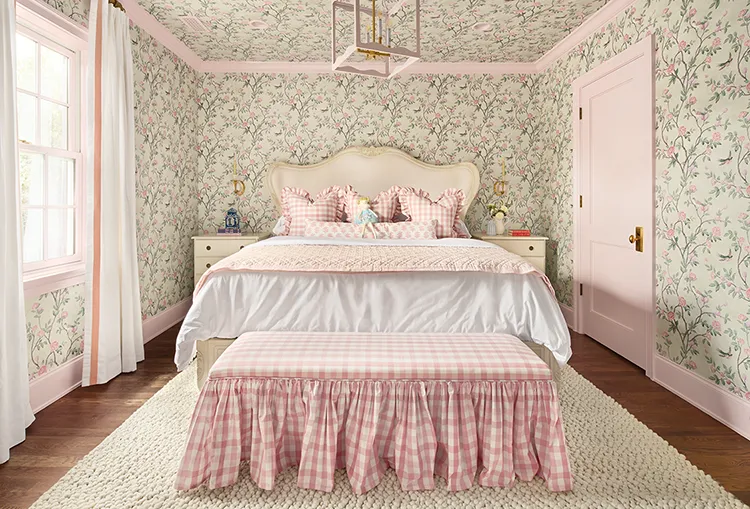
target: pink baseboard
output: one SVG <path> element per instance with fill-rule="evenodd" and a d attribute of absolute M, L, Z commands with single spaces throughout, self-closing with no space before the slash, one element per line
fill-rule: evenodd
<path fill-rule="evenodd" d="M 148 342 L 162 333 L 183 319 L 186 315 L 192 303 L 192 298 L 187 298 L 158 314 L 143 321 L 143 334 L 144 344 Z"/>
<path fill-rule="evenodd" d="M 32 409 L 35 414 L 45 408 L 81 385 L 82 378 L 83 360 L 83 356 L 78 356 L 63 364 L 47 374 L 30 382 L 30 401 Z"/>
<path fill-rule="evenodd" d="M 82 380 L 83 356 L 78 356 L 41 377 L 34 380 L 30 383 L 30 401 L 33 412 L 37 413 L 80 386 Z M 191 297 L 180 302 L 160 313 L 143 321 L 143 338 L 145 344 L 177 323 L 184 318 L 192 302 Z"/>
<path fill-rule="evenodd" d="M 576 327 L 575 318 L 575 312 L 573 308 L 569 306 L 563 304 L 559 304 L 559 305 L 568 327 L 574 331 L 577 331 Z"/>
<path fill-rule="evenodd" d="M 655 354 L 653 369 L 653 380 L 675 394 L 703 411 L 750 441 L 750 401 L 738 397 L 721 388 L 709 381 L 659 355 Z"/>

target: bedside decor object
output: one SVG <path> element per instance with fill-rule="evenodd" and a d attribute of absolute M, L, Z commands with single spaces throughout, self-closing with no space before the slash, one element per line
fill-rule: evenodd
<path fill-rule="evenodd" d="M 498 217 L 497 214 L 494 218 L 495 229 L 496 231 L 496 235 L 501 235 L 505 233 L 505 231 L 504 216 Z"/>
<path fill-rule="evenodd" d="M 245 182 L 237 178 L 237 155 L 235 154 L 233 165 L 233 180 L 232 178 L 233 193 L 238 197 L 243 195 L 245 191 Z"/>
<path fill-rule="evenodd" d="M 546 274 L 545 270 L 546 264 L 546 245 L 547 237 L 537 236 L 530 236 L 516 237 L 508 235 L 487 235 L 484 234 L 476 236 L 481 240 L 494 244 L 505 249 L 505 250 L 520 256 L 533 265 L 540 271 Z"/>
<path fill-rule="evenodd" d="M 372 0 L 371 7 L 365 6 L 358 0 L 351 2 L 336 0 L 332 2 L 332 70 L 381 78 L 391 78 L 420 59 L 420 0 L 405 0 L 389 6 L 384 2 L 379 8 L 376 0 Z M 399 41 L 412 39 L 412 33 L 407 33 L 392 39 L 392 19 L 401 19 L 409 17 L 413 5 L 414 12 L 415 28 L 413 35 L 415 42 L 415 48 L 411 49 L 397 45 Z M 337 17 L 345 13 L 353 13 L 353 44 L 347 46 L 342 55 L 337 55 L 337 45 L 341 25 Z M 414 3 L 407 8 L 407 3 Z M 352 22 L 351 17 L 345 21 Z M 396 45 L 391 45 L 395 41 Z"/>
<path fill-rule="evenodd" d="M 526 229 L 510 229 L 509 232 L 510 236 L 521 237 L 528 237 L 531 235 L 530 230 Z"/>
<path fill-rule="evenodd" d="M 224 222 L 224 228 L 219 228 L 218 233 L 220 235 L 241 235 L 239 214 L 236 209 L 233 207 L 226 212 Z"/>
<path fill-rule="evenodd" d="M 494 218 L 490 217 L 487 221 L 486 226 L 486 231 L 487 235 L 493 236 L 497 235 L 496 227 L 495 223 Z"/>
<path fill-rule="evenodd" d="M 487 235 L 502 235 L 505 231 L 504 219 L 508 213 L 508 208 L 505 204 L 497 205 L 491 203 L 487 205 L 487 210 L 489 215 L 489 219 L 487 225 Z"/>

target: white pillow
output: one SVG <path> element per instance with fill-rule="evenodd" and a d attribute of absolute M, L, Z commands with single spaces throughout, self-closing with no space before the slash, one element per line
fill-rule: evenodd
<path fill-rule="evenodd" d="M 271 232 L 275 235 L 283 235 L 286 230 L 285 229 L 285 217 L 281 216 L 277 221 Z"/>

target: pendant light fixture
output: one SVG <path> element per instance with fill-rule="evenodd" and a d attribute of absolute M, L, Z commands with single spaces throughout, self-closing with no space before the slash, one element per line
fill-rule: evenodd
<path fill-rule="evenodd" d="M 366 7 L 361 6 L 360 0 L 355 0 L 351 3 L 341 0 L 333 0 L 332 5 L 332 69 L 336 71 L 385 78 L 391 78 L 420 59 L 420 0 L 413 0 L 415 11 L 415 49 L 400 46 L 394 41 L 392 20 L 399 11 L 404 10 L 409 0 L 403 0 L 389 8 L 385 7 L 379 10 L 375 0 Z M 351 16 L 353 12 L 354 19 L 353 44 L 347 47 L 341 55 L 337 55 L 337 42 L 339 37 L 337 23 L 337 16 Z M 399 26 L 399 30 L 410 30 L 409 27 Z M 364 55 L 364 61 L 356 58 Z M 368 23 L 364 28 L 364 21 Z"/>

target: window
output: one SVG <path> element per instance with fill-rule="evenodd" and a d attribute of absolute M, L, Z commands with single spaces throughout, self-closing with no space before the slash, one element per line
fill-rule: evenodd
<path fill-rule="evenodd" d="M 39 284 L 51 279 L 57 281 L 75 276 L 81 281 L 67 281 L 69 285 L 82 281 L 84 270 L 83 261 L 85 200 L 83 182 L 82 129 L 81 98 L 82 58 L 80 43 L 74 44 L 59 30 L 40 30 L 40 26 L 24 22 L 19 11 L 16 40 L 18 130 L 20 167 L 23 264 L 25 283 Z"/>

